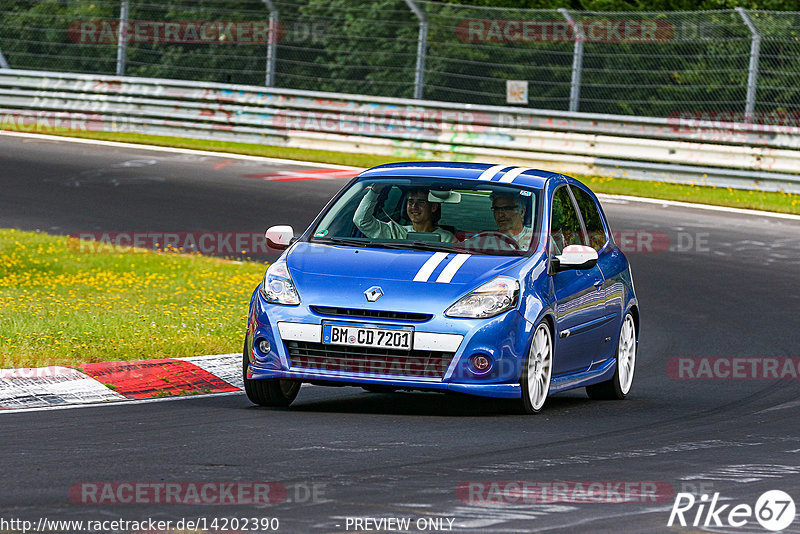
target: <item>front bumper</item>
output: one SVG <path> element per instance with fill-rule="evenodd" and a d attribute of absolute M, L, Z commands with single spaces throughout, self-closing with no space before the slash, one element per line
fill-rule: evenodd
<path fill-rule="evenodd" d="M 490 319 L 454 319 L 435 314 L 430 320 L 418 322 L 387 319 L 323 315 L 312 311 L 307 305 L 291 306 L 273 305 L 266 302 L 256 289 L 251 302 L 245 351 L 249 357 L 248 377 L 252 379 L 286 379 L 331 385 L 381 385 L 404 389 L 456 392 L 496 398 L 521 398 L 519 375 L 525 359 L 533 326 L 515 309 Z M 348 367 L 341 362 L 361 354 L 349 354 L 348 347 L 321 345 L 321 335 L 323 324 L 337 324 L 412 329 L 414 333 L 414 350 L 408 353 L 389 354 L 391 365 Z M 489 370 L 478 372 L 471 362 L 471 357 L 478 354 L 488 357 L 491 363 Z M 325 357 L 310 366 L 308 358 L 298 356 L 300 350 L 306 350 L 303 354 L 324 351 Z M 264 339 L 271 349 L 266 353 L 262 352 L 256 342 Z M 328 347 L 337 349 L 329 353 Z"/>

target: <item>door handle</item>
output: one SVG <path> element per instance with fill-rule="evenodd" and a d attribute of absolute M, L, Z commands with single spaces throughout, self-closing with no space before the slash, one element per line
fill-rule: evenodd
<path fill-rule="evenodd" d="M 601 287 L 603 283 L 603 280 L 601 279 L 597 279 L 599 280 L 595 280 L 593 284 L 595 288 L 599 290 Z"/>

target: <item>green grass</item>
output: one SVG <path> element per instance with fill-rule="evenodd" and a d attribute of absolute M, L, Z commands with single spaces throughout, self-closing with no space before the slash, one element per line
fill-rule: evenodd
<path fill-rule="evenodd" d="M 732 207 L 795 214 L 800 214 L 800 195 L 781 192 L 766 192 L 728 188 L 676 184 L 661 182 L 591 176 L 576 176 L 597 193 L 602 193 L 635 196 Z"/>
<path fill-rule="evenodd" d="M 243 342 L 249 297 L 266 270 L 264 263 L 240 262 L 202 256 L 141 250 L 134 252 L 82 252 L 76 239 L 37 233 L 0 229 L 0 368 L 70 365 L 102 361 L 148 359 L 239 352 Z"/>
<path fill-rule="evenodd" d="M 594 192 L 646 197 L 795 214 L 800 214 L 800 195 L 776 192 L 764 192 L 712 187 L 594 176 L 577 176 L 591 186 Z M 366 167 L 400 161 L 421 161 L 410 157 L 386 156 L 269 146 L 257 144 L 237 143 L 147 135 L 130 133 L 92 132 L 45 128 L 40 133 L 105 140 L 234 153 L 362 167 Z M 14 125 L 0 124 L 0 128 L 14 129 Z"/>

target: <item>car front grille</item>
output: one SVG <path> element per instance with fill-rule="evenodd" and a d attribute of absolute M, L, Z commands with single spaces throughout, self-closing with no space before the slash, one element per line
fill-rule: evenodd
<path fill-rule="evenodd" d="M 422 322 L 430 320 L 434 316 L 431 314 L 404 312 L 400 312 L 373 310 L 317 306 L 310 306 L 311 310 L 316 313 L 321 315 L 343 317 L 369 318 L 390 319 L 417 322 Z"/>
<path fill-rule="evenodd" d="M 455 354 L 421 350 L 401 351 L 370 347 L 358 347 L 297 341 L 286 341 L 291 367 L 308 369 L 415 377 L 427 377 L 442 378 Z"/>

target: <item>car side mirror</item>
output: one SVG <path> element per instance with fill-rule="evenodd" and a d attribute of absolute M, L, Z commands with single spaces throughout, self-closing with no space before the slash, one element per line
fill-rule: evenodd
<path fill-rule="evenodd" d="M 292 226 L 287 225 L 271 226 L 265 233 L 266 240 L 268 247 L 278 250 L 284 250 L 289 246 L 294 238 L 294 232 Z"/>
<path fill-rule="evenodd" d="M 554 256 L 552 263 L 554 272 L 559 272 L 572 269 L 583 270 L 593 268 L 597 263 L 598 259 L 598 255 L 596 250 L 590 247 L 582 245 L 568 245 L 563 250 L 561 254 Z"/>

